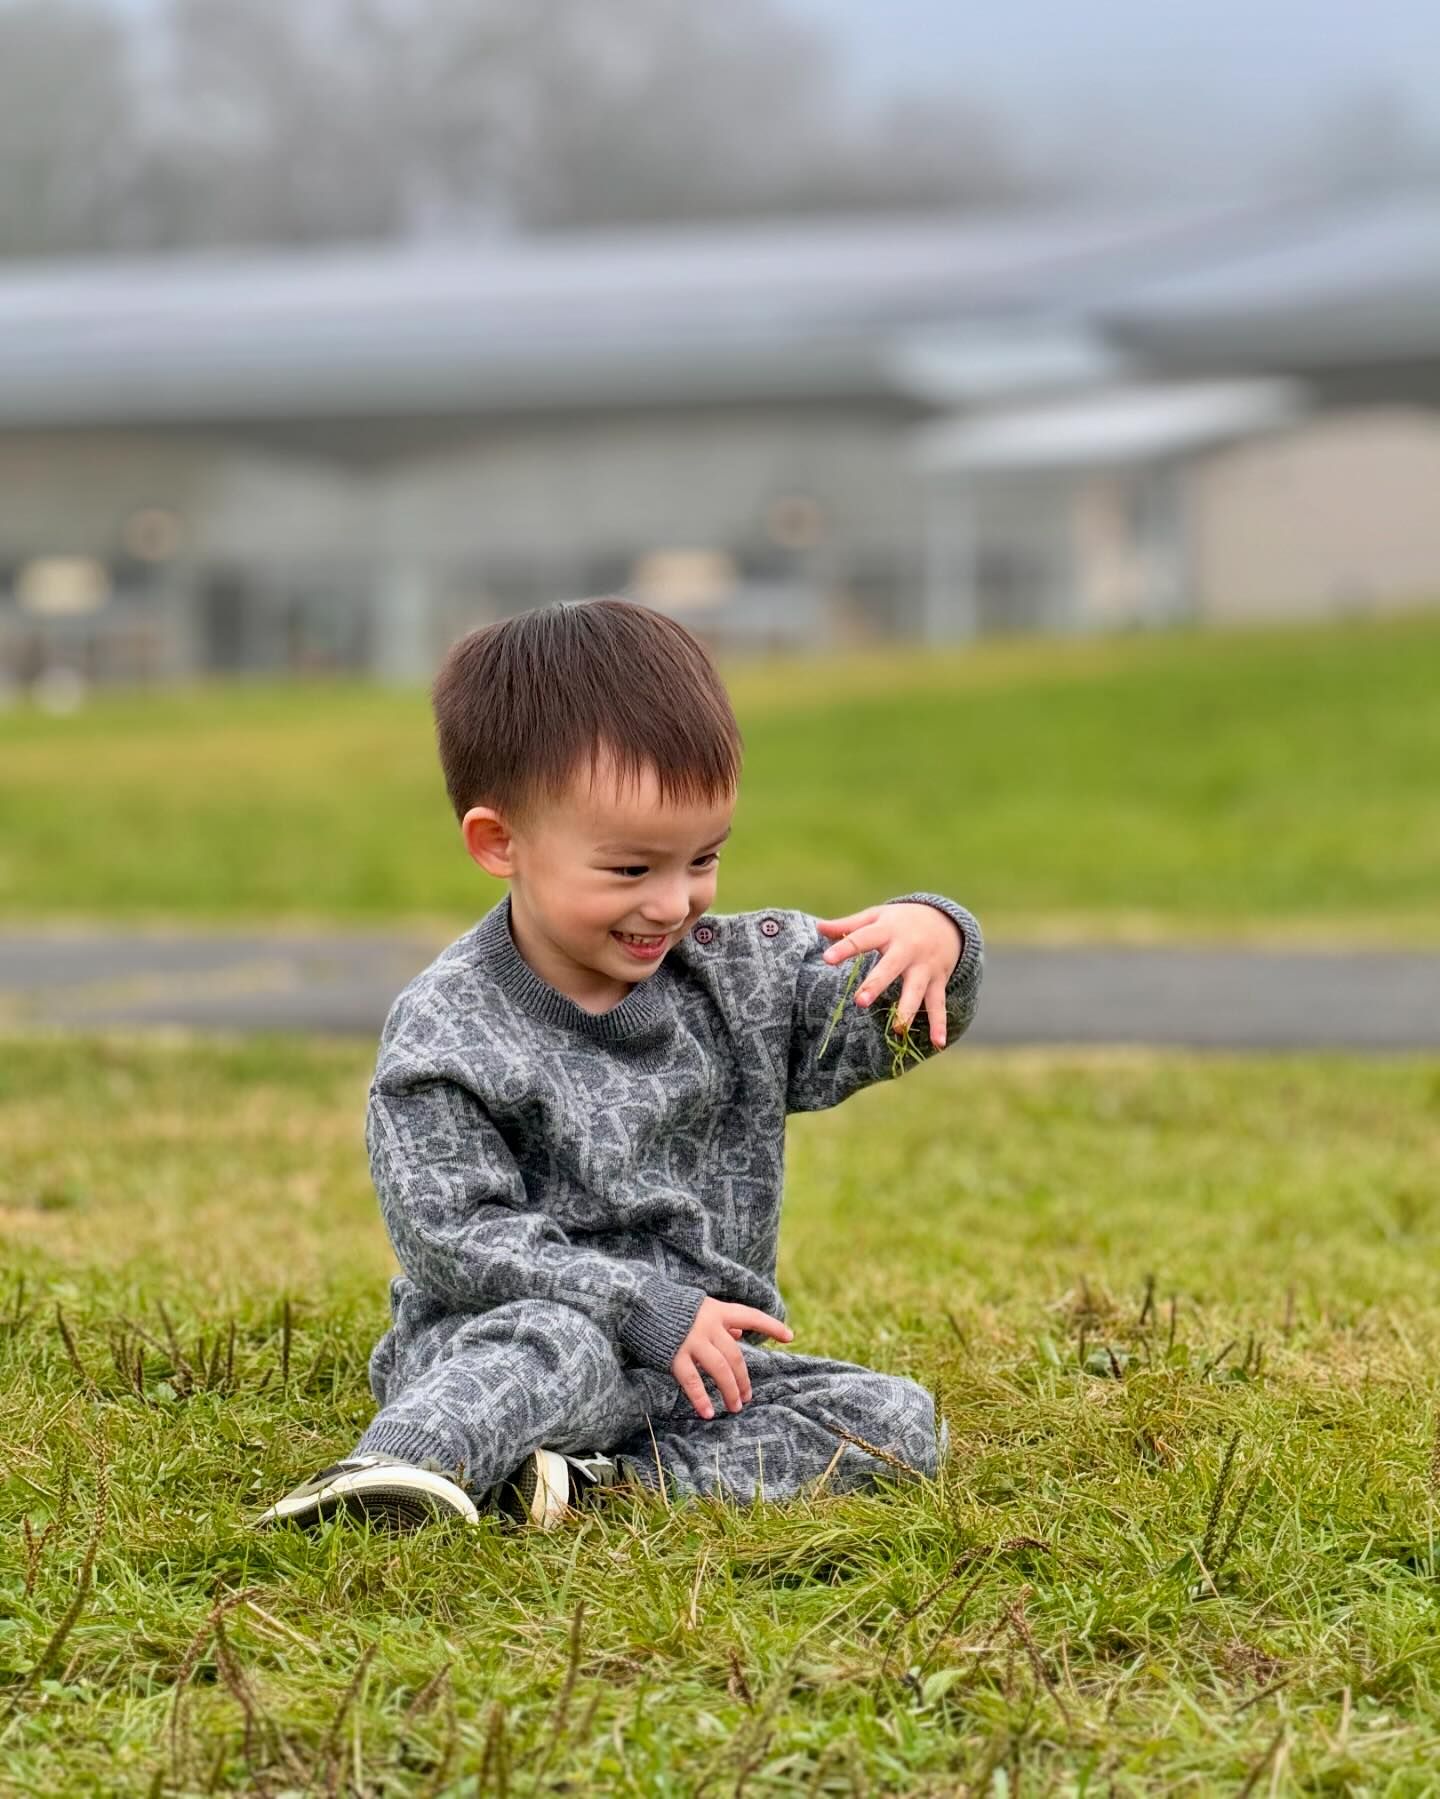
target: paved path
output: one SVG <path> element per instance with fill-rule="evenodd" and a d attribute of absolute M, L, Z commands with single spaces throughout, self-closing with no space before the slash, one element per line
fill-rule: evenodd
<path fill-rule="evenodd" d="M 1195 948 L 999 947 L 988 951 L 984 998 L 973 1040 L 992 1043 L 1121 1042 L 1255 1048 L 1440 1049 L 1440 954 L 1374 952 L 1335 954 Z M 80 933 L 0 934 L 0 1025 L 42 1024 L 85 1027 L 185 1026 L 205 1030 L 302 1030 L 375 1037 L 395 992 L 440 948 L 439 940 L 390 935 L 166 936 Z"/>

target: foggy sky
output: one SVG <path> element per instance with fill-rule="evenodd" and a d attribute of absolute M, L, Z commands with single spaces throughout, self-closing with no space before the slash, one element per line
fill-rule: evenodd
<path fill-rule="evenodd" d="M 1067 155 L 1078 140 L 1092 142 L 1097 162 L 1122 164 L 1138 144 L 1195 178 L 1242 179 L 1250 155 L 1285 148 L 1353 113 L 1353 102 L 1366 97 L 1377 107 L 1393 96 L 1398 116 L 1429 143 L 1440 139 L 1440 5 L 1431 0 L 1162 0 L 1004 0 L 1000 6 L 966 6 L 951 0 L 787 0 L 792 10 L 829 28 L 844 47 L 846 73 L 858 98 L 908 90 L 954 88 L 991 107 L 1030 149 Z"/>

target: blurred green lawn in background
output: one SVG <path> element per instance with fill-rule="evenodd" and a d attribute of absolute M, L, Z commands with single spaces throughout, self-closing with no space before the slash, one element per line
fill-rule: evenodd
<path fill-rule="evenodd" d="M 1440 1762 L 1435 1429 L 1440 1062 L 957 1050 L 830 1113 L 794 1119 L 781 1271 L 799 1347 L 909 1373 L 942 1390 L 954 1446 L 939 1483 L 759 1510 L 624 1499 L 549 1538 L 437 1528 L 400 1540 L 337 1525 L 320 1537 L 246 1534 L 247 1516 L 352 1442 L 371 1414 L 365 1357 L 384 1323 L 388 1250 L 366 1174 L 361 1125 L 371 1046 L 276 1039 L 226 1043 L 27 1038 L 0 1042 L 0 1439 L 5 1444 L 0 1629 L 0 1790 L 33 1793 L 693 1794 L 1238 1793 L 1423 1794 Z"/>
<path fill-rule="evenodd" d="M 972 650 L 893 650 L 727 671 L 749 749 L 734 838 L 723 856 L 719 909 L 785 904 L 835 914 L 914 887 L 950 892 L 973 907 L 994 935 L 1130 937 L 1227 935 L 1440 942 L 1440 616 L 1315 630 L 983 645 Z M 98 699 L 80 715 L 56 720 L 21 708 L 0 717 L 0 918 L 267 922 L 412 920 L 445 941 L 488 907 L 501 891 L 466 860 L 442 789 L 425 693 L 317 683 L 290 687 L 241 685 Z"/>

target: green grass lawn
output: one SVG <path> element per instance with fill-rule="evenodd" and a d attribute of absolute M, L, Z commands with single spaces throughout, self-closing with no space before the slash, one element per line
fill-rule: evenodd
<path fill-rule="evenodd" d="M 1259 634 L 1166 636 L 924 652 L 892 650 L 733 672 L 733 691 L 749 749 L 734 838 L 723 857 L 721 908 L 788 905 L 834 914 L 919 886 L 963 897 L 996 935 L 1304 937 L 1315 942 L 1440 940 L 1440 614 L 1385 624 Z M 100 700 L 77 718 L 51 719 L 21 708 L 0 717 L 0 917 L 116 920 L 422 922 L 442 943 L 491 904 L 499 891 L 466 860 L 442 791 L 424 693 L 338 684 L 218 688 Z"/>
<path fill-rule="evenodd" d="M 389 1253 L 363 1163 L 362 1117 L 372 1046 L 286 1040 L 199 1043 L 26 1037 L 0 1043 L 0 1449 L 6 1556 L 0 1610 L 0 1791 L 55 1794 L 920 1794 L 1431 1793 L 1440 1760 L 1436 1415 L 1440 1312 L 1440 1062 L 957 1051 L 832 1112 L 793 1120 L 782 1273 L 800 1350 L 864 1359 L 940 1388 L 954 1439 L 939 1481 L 768 1509 L 623 1498 L 550 1538 L 442 1527 L 395 1539 L 337 1524 L 318 1537 L 246 1534 L 246 1516 L 351 1443 L 371 1413 L 364 1359 L 384 1322 Z M 253 746 L 264 713 L 293 722 L 294 700 L 252 696 L 223 724 Z M 408 703 L 329 697 L 337 718 L 389 718 L 398 742 Z M 895 848 L 895 868 L 925 873 L 923 844 Z"/>

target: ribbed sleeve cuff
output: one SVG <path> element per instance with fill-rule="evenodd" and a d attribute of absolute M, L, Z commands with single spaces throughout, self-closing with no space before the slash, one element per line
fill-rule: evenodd
<path fill-rule="evenodd" d="M 618 1334 L 621 1347 L 641 1366 L 667 1370 L 694 1322 L 705 1295 L 702 1291 L 655 1276 L 644 1283 L 630 1309 L 620 1324 Z"/>

